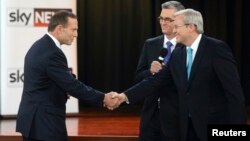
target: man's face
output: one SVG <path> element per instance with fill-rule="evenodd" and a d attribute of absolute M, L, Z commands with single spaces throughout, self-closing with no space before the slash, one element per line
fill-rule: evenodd
<path fill-rule="evenodd" d="M 176 11 L 173 9 L 163 9 L 162 8 L 161 13 L 159 17 L 159 20 L 161 28 L 163 34 L 168 35 L 172 35 L 173 33 L 173 15 Z"/>
<path fill-rule="evenodd" d="M 173 21 L 174 27 L 174 32 L 176 36 L 176 42 L 179 43 L 183 43 L 183 44 L 187 43 L 187 39 L 188 39 L 190 35 L 189 30 L 189 24 L 185 24 L 184 21 L 184 17 L 182 15 L 178 15 L 180 16 L 176 16 L 174 19 L 174 23 Z"/>
<path fill-rule="evenodd" d="M 61 31 L 60 38 L 60 43 L 62 44 L 71 45 L 75 37 L 77 37 L 78 33 L 77 34 L 78 27 L 78 23 L 77 19 L 72 18 L 68 18 L 68 22 L 66 26 L 64 28 L 63 26 Z"/>

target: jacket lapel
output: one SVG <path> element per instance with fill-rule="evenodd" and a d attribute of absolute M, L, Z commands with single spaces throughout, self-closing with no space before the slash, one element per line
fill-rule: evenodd
<path fill-rule="evenodd" d="M 189 86 L 196 73 L 197 69 L 199 65 L 200 60 L 201 60 L 204 55 L 205 45 L 205 39 L 203 35 L 202 36 L 202 37 L 199 44 L 194 60 L 192 66 L 190 74 L 189 84 Z"/>
<path fill-rule="evenodd" d="M 185 78 L 184 79 L 186 83 L 188 81 L 187 76 L 187 69 L 186 65 L 187 67 L 186 62 L 187 55 L 186 46 L 182 48 L 181 61 L 181 70 L 183 70 L 182 74 L 185 75 L 181 78 Z"/>
<path fill-rule="evenodd" d="M 157 41 L 152 44 L 150 44 L 150 50 L 147 51 L 150 51 L 150 55 L 153 54 L 152 57 L 153 60 L 152 61 L 156 59 L 154 58 L 158 58 L 160 54 L 159 54 L 161 49 L 163 48 L 164 36 L 162 35 L 156 40 Z"/>
<path fill-rule="evenodd" d="M 157 43 L 157 48 L 160 50 L 163 48 L 164 38 L 163 34 L 162 37 L 161 35 Z"/>
<path fill-rule="evenodd" d="M 176 67 L 176 70 L 173 70 L 179 75 L 178 77 L 179 82 L 178 82 L 181 86 L 181 87 L 185 89 L 184 87 L 187 87 L 188 80 L 187 79 L 187 75 L 186 60 L 187 53 L 186 50 L 186 46 L 182 45 L 180 53 L 178 56 L 178 60 L 180 61 L 174 62 L 174 64 L 179 67 Z M 178 72 L 180 73 L 177 73 Z"/>

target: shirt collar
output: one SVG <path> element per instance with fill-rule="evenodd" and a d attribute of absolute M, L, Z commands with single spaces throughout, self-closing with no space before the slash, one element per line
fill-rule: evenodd
<path fill-rule="evenodd" d="M 169 40 L 173 45 L 172 48 L 175 47 L 176 43 L 176 38 L 172 38 L 170 41 L 166 36 L 165 34 L 164 36 L 164 40 L 163 47 L 167 48 L 165 47 L 167 47 L 166 44 Z"/>
<path fill-rule="evenodd" d="M 53 40 L 57 47 L 61 49 L 61 46 L 59 41 L 54 37 L 53 38 L 53 34 L 52 36 L 48 31 L 47 34 L 50 38 L 51 36 L 52 41 Z"/>
<path fill-rule="evenodd" d="M 194 57 L 196 53 L 201 39 L 201 34 L 198 35 L 198 36 L 190 47 L 193 49 L 193 55 Z M 188 48 L 188 47 L 187 46 L 187 48 Z"/>

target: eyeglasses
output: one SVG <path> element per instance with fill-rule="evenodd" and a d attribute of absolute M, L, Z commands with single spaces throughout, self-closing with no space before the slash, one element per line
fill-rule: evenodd
<path fill-rule="evenodd" d="M 174 29 L 178 29 L 177 28 L 189 25 L 190 24 L 185 24 L 183 25 L 174 25 Z"/>
<path fill-rule="evenodd" d="M 174 21 L 174 20 L 168 17 L 164 17 L 166 18 L 160 16 L 159 15 L 158 20 L 160 23 L 165 22 L 170 23 Z"/>

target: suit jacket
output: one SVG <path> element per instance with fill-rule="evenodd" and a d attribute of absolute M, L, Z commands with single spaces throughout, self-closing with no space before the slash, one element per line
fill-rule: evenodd
<path fill-rule="evenodd" d="M 45 140 L 58 141 L 67 140 L 67 133 L 65 121 L 65 113 L 66 109 L 67 93 L 87 103 L 97 106 L 102 106 L 103 104 L 104 94 L 92 88 L 85 85 L 81 82 L 74 78 L 68 68 L 67 61 L 65 56 L 61 49 L 57 47 L 53 41 L 48 35 L 44 35 L 43 37 L 34 43 L 27 53 L 25 57 L 24 72 L 24 84 L 22 97 L 17 117 L 16 130 L 17 132 L 21 132 L 23 136 L 31 138 Z"/>
<path fill-rule="evenodd" d="M 161 127 L 159 127 L 160 130 L 163 129 L 163 132 L 166 137 L 177 137 L 179 136 L 178 113 L 178 105 L 177 96 L 176 92 L 175 87 L 164 87 L 160 89 L 155 91 L 154 90 L 154 95 L 151 95 L 145 98 L 142 111 L 141 113 L 140 130 L 140 136 L 146 136 L 143 134 L 147 134 L 148 133 L 143 131 L 150 129 L 149 125 L 153 122 L 160 122 L 158 121 L 152 121 L 154 115 L 159 116 L 159 112 L 156 111 L 160 110 L 160 121 Z M 162 49 L 164 40 L 164 36 L 163 35 L 148 39 L 145 43 L 141 53 L 137 68 L 136 73 L 135 81 L 138 82 L 142 81 L 143 79 L 152 75 L 150 72 L 151 63 L 156 60 L 157 60 L 160 54 L 160 50 Z M 158 100 L 159 96 L 161 98 L 160 107 L 162 108 L 158 109 Z M 163 94 L 166 92 L 170 93 L 167 95 Z"/>
<path fill-rule="evenodd" d="M 203 141 L 207 141 L 207 124 L 246 124 L 246 109 L 244 100 L 244 96 L 240 82 L 235 60 L 229 47 L 222 41 L 202 35 L 195 58 L 193 62 L 189 81 L 187 80 L 186 61 L 186 47 L 184 46 L 177 48 L 173 51 L 172 55 L 167 67 L 164 67 L 160 72 L 153 76 L 148 78 L 131 88 L 125 91 L 130 103 L 134 103 L 141 99 L 142 99 L 153 91 L 162 87 L 166 84 L 174 83 L 178 92 L 179 109 L 180 118 L 181 140 L 185 141 L 187 133 L 188 117 L 191 116 L 194 128 L 199 138 Z M 168 93 L 164 94 L 168 96 Z"/>

